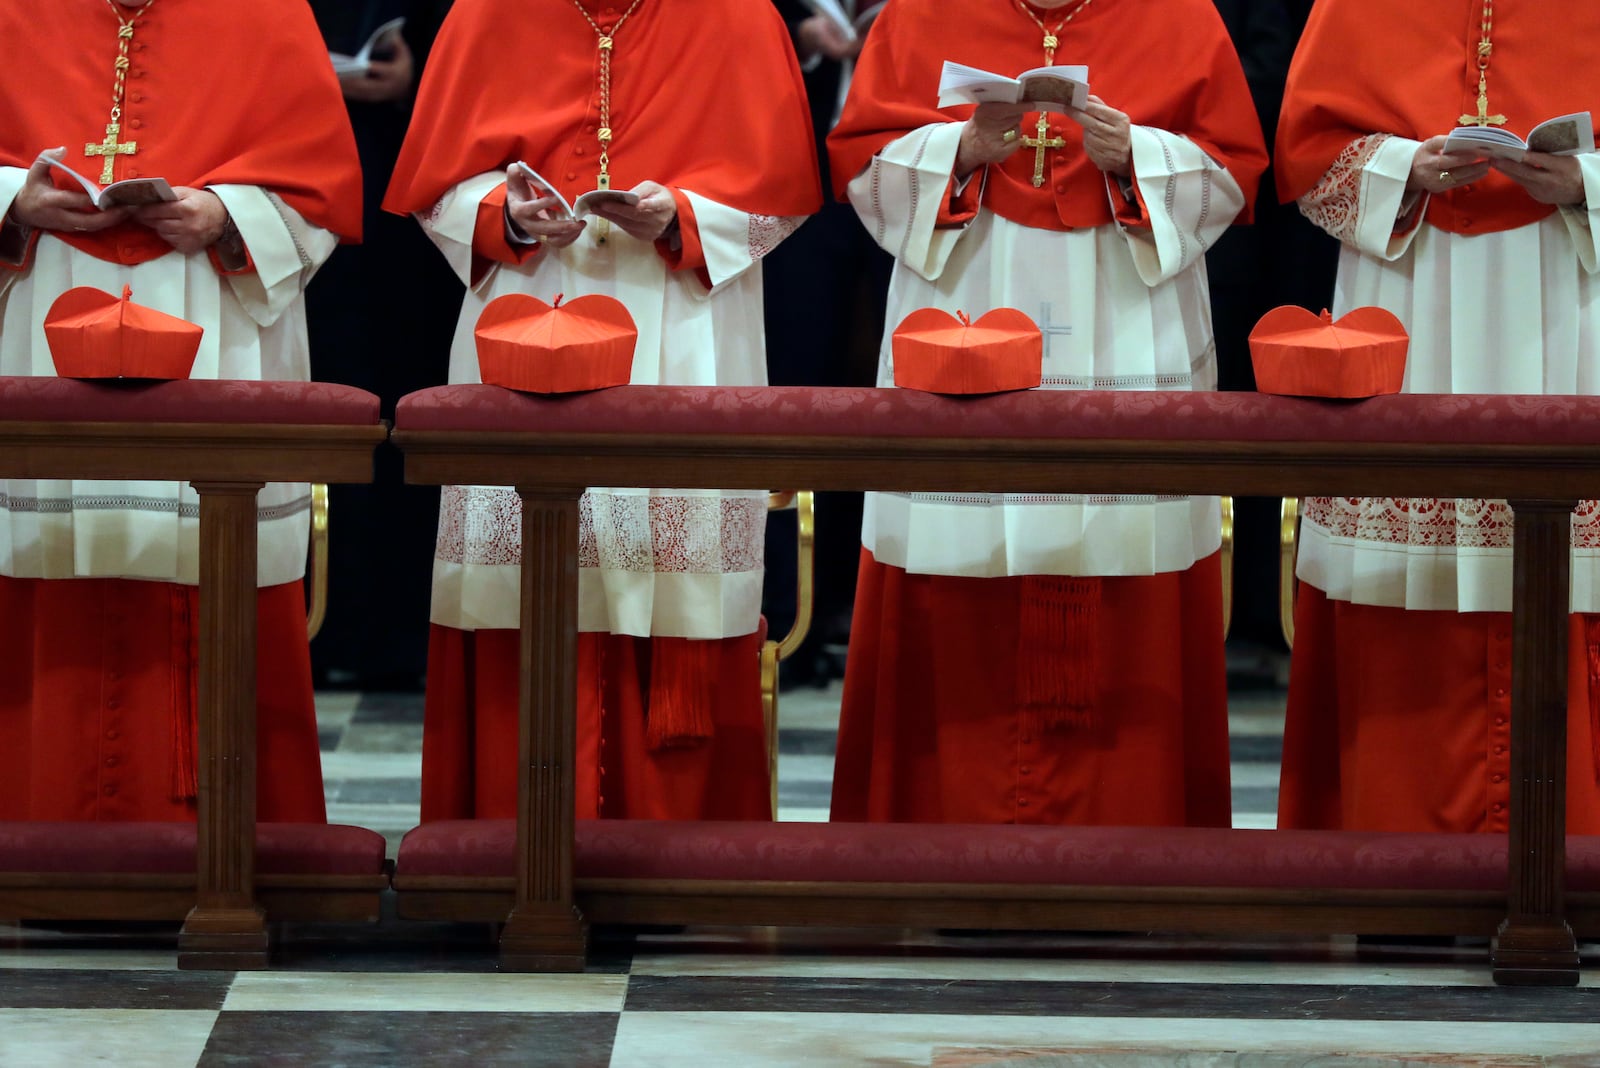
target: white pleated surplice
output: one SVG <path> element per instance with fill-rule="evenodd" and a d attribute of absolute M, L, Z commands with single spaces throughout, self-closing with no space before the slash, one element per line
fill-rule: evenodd
<path fill-rule="evenodd" d="M 1214 390 L 1216 362 L 1203 253 L 1235 218 L 1244 201 L 1236 182 L 1194 143 L 1165 131 L 1133 127 L 1134 174 L 1152 215 L 1149 231 L 1126 231 L 1114 225 L 1064 232 L 1025 227 L 984 210 L 963 229 L 937 229 L 935 224 L 955 161 L 961 124 L 926 126 L 888 144 L 850 185 L 851 202 L 879 243 L 896 256 L 878 384 L 893 386 L 892 331 L 905 315 L 927 306 L 977 317 L 996 307 L 1015 307 L 1037 320 L 1044 334 L 1043 389 Z M 913 573 L 974 577 L 1031 575 L 1138 576 L 1184 570 L 1220 547 L 1220 510 L 1216 497 L 915 493 L 870 493 L 867 497 L 862 541 L 878 561 Z"/>
<path fill-rule="evenodd" d="M 303 302 L 304 286 L 337 244 L 334 235 L 309 223 L 280 199 L 256 186 L 211 186 L 223 200 L 250 251 L 255 272 L 221 276 L 206 254 L 170 254 L 133 267 L 88 256 L 47 234 L 40 236 L 28 270 L 0 270 L 0 374 L 49 377 L 56 374 L 42 325 L 53 301 L 69 288 L 89 285 L 119 296 L 130 285 L 134 302 L 203 326 L 204 332 L 191 379 L 309 381 L 310 368 Z M 20 578 L 123 578 L 196 584 L 198 580 L 198 496 L 188 483 L 9 479 L 0 483 L 0 574 Z M 297 580 L 304 574 L 309 534 L 309 489 L 305 484 L 267 483 L 258 496 L 258 585 L 269 586 Z M 22 185 L 26 170 L 0 167 L 0 215 L 6 211 Z"/>
<path fill-rule="evenodd" d="M 521 266 L 493 265 L 466 294 L 451 351 L 450 382 L 481 382 L 473 330 L 486 304 L 508 293 L 527 293 L 546 301 L 603 293 L 625 305 L 639 330 L 631 380 L 635 384 L 698 385 L 760 385 L 766 382 L 761 261 L 801 220 L 749 215 L 689 192 L 712 286 L 709 292 L 693 271 L 672 272 L 655 248 L 612 227 L 605 244 L 597 243 L 593 226 L 566 249 L 546 249 Z M 712 639 L 752 634 L 759 625 L 766 500 L 761 492 L 592 487 L 581 500 L 579 630 L 626 635 Z M 465 630 L 516 628 L 520 619 L 521 505 L 513 490 L 501 487 L 467 486 L 444 489 L 434 570 L 431 621 Z M 464 282 L 471 283 L 472 241 L 480 201 L 504 181 L 503 173 L 488 173 L 460 183 L 419 220 Z"/>
<path fill-rule="evenodd" d="M 1397 236 L 1394 221 L 1402 215 L 1406 179 L 1419 142 L 1399 137 L 1372 137 L 1354 143 L 1302 203 L 1308 215 L 1343 240 L 1334 313 L 1375 304 L 1396 313 L 1410 334 L 1404 390 L 1414 394 L 1600 394 L 1600 252 L 1591 212 L 1563 209 L 1530 226 L 1479 235 L 1454 234 L 1423 224 Z M 1415 498 L 1310 498 L 1304 504 L 1297 575 L 1336 600 L 1384 607 L 1469 612 L 1511 610 L 1511 513 L 1504 501 Z M 1600 612 L 1600 509 L 1585 501 L 1573 519 L 1572 611 Z M 1590 204 L 1600 206 L 1600 157 L 1579 157 Z"/>

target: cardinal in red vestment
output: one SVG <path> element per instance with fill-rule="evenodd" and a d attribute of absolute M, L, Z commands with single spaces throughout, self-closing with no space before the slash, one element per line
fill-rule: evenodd
<path fill-rule="evenodd" d="M 0 74 L 0 216 L 0 374 L 53 375 L 42 322 L 56 295 L 84 284 L 117 294 L 129 285 L 137 302 L 205 328 L 192 377 L 305 380 L 310 373 L 302 307 L 303 287 L 340 238 L 360 237 L 360 177 L 354 144 L 331 67 L 308 7 L 296 0 L 257 0 L 247 11 L 202 0 L 69 0 L 0 8 L 0 35 L 8 56 Z M 10 479 L 0 486 L 0 819 L 187 820 L 194 813 L 197 497 L 182 484 Z M 301 583 L 308 539 L 308 486 L 270 484 L 259 494 L 259 815 L 268 821 L 325 819 Z M 174 188 L 175 201 L 98 212 L 77 183 L 39 159 L 44 152 L 96 184 L 159 176 Z"/>
<path fill-rule="evenodd" d="M 1322 0 L 1312 13 L 1290 71 L 1278 137 L 1279 193 L 1343 243 L 1333 312 L 1374 304 L 1398 315 L 1410 333 L 1404 390 L 1440 394 L 1594 394 L 1600 387 L 1600 233 L 1592 207 L 1600 206 L 1600 156 L 1563 154 L 1593 141 L 1600 77 L 1591 55 L 1600 36 L 1600 7 L 1543 0 L 1496 5 L 1489 0 L 1426 0 L 1397 6 L 1374 0 Z M 1465 499 L 1312 498 L 1302 505 L 1295 632 L 1279 813 L 1279 826 L 1400 831 L 1506 832 L 1510 805 L 1511 512 L 1507 502 Z M 1600 830 L 1600 507 L 1585 500 L 1573 518 L 1568 683 L 1568 826 L 1575 834 Z M 1547 149 L 1508 159 L 1444 144 L 1456 127 L 1515 134 Z M 1551 119 L 1548 143 L 1533 132 Z"/>
<path fill-rule="evenodd" d="M 897 264 L 889 295 L 888 328 L 922 306 L 977 316 L 995 307 L 1016 307 L 1035 319 L 1044 335 L 1043 389 L 1214 389 L 1216 373 L 1203 255 L 1225 228 L 1247 215 L 1266 157 L 1246 81 L 1220 18 L 1209 0 L 981 0 L 955 5 L 927 0 L 890 0 L 867 39 L 841 120 L 828 139 L 835 183 Z M 868 495 L 833 794 L 835 819 L 1108 824 L 1228 825 L 1230 806 L 1217 498 L 927 493 Z M 1084 107 L 1045 112 L 1027 103 L 938 106 L 942 65 L 946 60 L 1012 78 L 1043 65 L 1085 66 L 1089 89 Z M 878 384 L 893 384 L 892 350 L 885 336 Z"/>
<path fill-rule="evenodd" d="M 413 213 L 468 287 L 451 356 L 451 382 L 479 382 L 472 330 L 486 303 L 506 293 L 527 293 L 547 301 L 599 293 L 620 299 L 639 328 L 631 381 L 644 384 L 745 385 L 765 383 L 761 259 L 821 203 L 801 76 L 782 21 L 770 6 L 727 0 L 462 0 L 450 13 L 435 46 L 385 206 Z M 579 817 L 769 818 L 772 806 L 759 690 L 760 596 L 765 493 L 593 487 L 581 504 L 577 809 Z M 517 798 L 516 733 L 521 508 L 514 491 L 499 487 L 446 487 L 434 573 L 423 761 L 423 819 L 510 816 Z M 632 192 L 639 200 L 574 219 L 563 210 L 584 193 L 605 188 Z"/>

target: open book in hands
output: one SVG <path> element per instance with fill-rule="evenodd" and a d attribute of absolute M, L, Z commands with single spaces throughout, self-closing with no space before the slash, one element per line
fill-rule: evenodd
<path fill-rule="evenodd" d="M 638 203 L 640 198 L 636 193 L 621 190 L 597 189 L 582 194 L 573 202 L 569 203 L 554 185 L 523 161 L 518 161 L 517 165 L 529 182 L 538 197 L 553 197 L 556 201 L 556 207 L 550 210 L 553 218 L 561 220 L 575 220 L 592 213 L 597 205 L 606 203 L 632 206 Z"/>
<path fill-rule="evenodd" d="M 132 206 L 177 201 L 177 195 L 164 178 L 148 177 L 124 179 L 102 187 L 71 168 L 53 155 L 46 153 L 38 158 L 73 178 L 90 198 L 95 207 L 101 211 L 125 205 Z"/>
<path fill-rule="evenodd" d="M 391 36 L 399 33 L 403 28 L 407 19 L 403 17 L 397 17 L 382 24 L 370 35 L 354 56 L 330 51 L 329 55 L 336 74 L 365 74 L 369 69 L 374 58 L 374 54 Z"/>
<path fill-rule="evenodd" d="M 1594 126 L 1590 111 L 1586 111 L 1550 119 L 1534 127 L 1525 141 L 1510 131 L 1495 127 L 1464 126 L 1451 131 L 1442 150 L 1448 153 L 1474 153 L 1481 157 L 1491 157 L 1522 161 L 1528 151 L 1557 155 L 1576 155 L 1595 151 Z"/>
<path fill-rule="evenodd" d="M 1087 66 L 1049 66 L 1032 69 L 1012 78 L 949 61 L 944 61 L 939 88 L 938 107 L 944 107 L 967 103 L 1019 103 L 1028 105 L 1035 110 L 1067 113 L 1069 108 L 1080 110 L 1087 106 L 1089 94 Z"/>

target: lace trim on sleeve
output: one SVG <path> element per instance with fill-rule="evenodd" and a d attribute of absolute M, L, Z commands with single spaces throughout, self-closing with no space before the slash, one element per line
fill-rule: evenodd
<path fill-rule="evenodd" d="M 798 229 L 805 220 L 804 216 L 785 217 L 751 214 L 749 218 L 748 244 L 751 261 L 758 262 Z"/>
<path fill-rule="evenodd" d="M 1364 170 L 1382 145 L 1391 135 L 1376 134 L 1358 139 L 1346 147 L 1315 186 L 1298 200 L 1301 213 L 1314 224 L 1342 242 L 1354 243 L 1357 238 L 1360 216 L 1360 195 Z"/>

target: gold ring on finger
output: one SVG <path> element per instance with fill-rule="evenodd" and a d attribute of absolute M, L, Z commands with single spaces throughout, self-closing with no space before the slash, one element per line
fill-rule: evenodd
<path fill-rule="evenodd" d="M 1015 129 L 1009 129 L 1003 133 L 1001 138 L 1003 142 L 1008 144 L 1016 140 L 1019 132 Z"/>
<path fill-rule="evenodd" d="M 1453 184 L 1453 178 L 1451 174 L 1448 170 L 1442 170 L 1439 174 L 1439 181 L 1446 184 Z"/>

